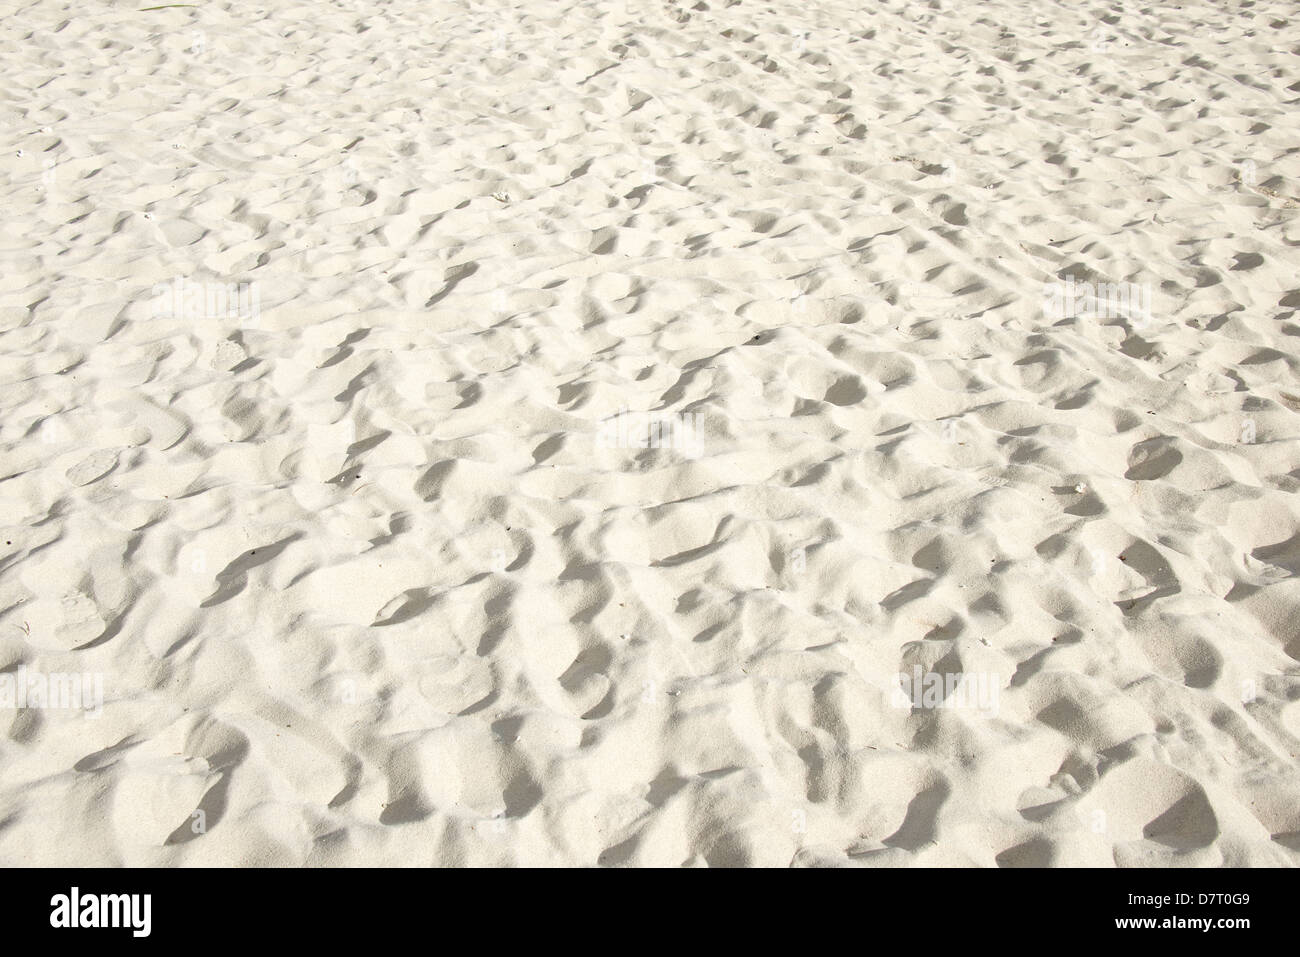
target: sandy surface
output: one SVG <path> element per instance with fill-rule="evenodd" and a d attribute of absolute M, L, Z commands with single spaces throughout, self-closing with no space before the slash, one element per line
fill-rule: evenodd
<path fill-rule="evenodd" d="M 1268 865 L 1300 861 L 1300 323 L 1299 15 L 1288 3 L 814 2 L 215 2 L 147 11 L 150 0 L 17 3 L 0 3 L 0 196 L 5 212 L 0 305 L 0 700 L 0 862 L 7 864 Z M 81 703 L 53 694 L 61 675 L 83 678 Z"/>

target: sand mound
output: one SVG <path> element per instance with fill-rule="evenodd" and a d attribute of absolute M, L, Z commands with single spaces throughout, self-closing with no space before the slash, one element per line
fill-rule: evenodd
<path fill-rule="evenodd" d="M 0 274 L 0 733 L 0 862 L 12 864 L 1293 865 L 1300 850 L 1300 383 L 1294 10 L 1280 1 L 1118 9 L 1035 2 L 760 3 L 222 2 L 154 9 L 98 0 L 13 7 L 0 36 L 6 65 L 0 184 L 8 225 Z"/>

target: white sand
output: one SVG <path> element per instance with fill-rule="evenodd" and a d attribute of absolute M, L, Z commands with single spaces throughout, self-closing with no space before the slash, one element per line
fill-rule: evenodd
<path fill-rule="evenodd" d="M 11 685 L 85 675 L 84 698 L 0 708 L 0 864 L 1272 865 L 1300 860 L 1300 331 L 1296 9 L 1288 3 L 816 2 L 217 2 L 142 12 L 151 0 L 3 3 L 0 186 L 6 222 L 0 278 L 0 665 Z M 1044 304 L 1069 280 L 1132 284 L 1149 311 Z M 903 696 L 913 674 L 966 677 L 944 702 Z M 666 448 L 636 448 L 652 424 Z"/>

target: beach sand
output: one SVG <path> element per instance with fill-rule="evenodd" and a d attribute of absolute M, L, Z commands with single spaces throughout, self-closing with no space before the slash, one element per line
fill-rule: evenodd
<path fill-rule="evenodd" d="M 1300 222 L 1297 11 L 1288 3 L 818 2 L 214 2 L 149 9 L 149 0 L 21 3 L 3 3 L 0 189 L 6 220 L 0 290 L 0 863 L 53 865 L 1292 866 L 1300 859 Z"/>

